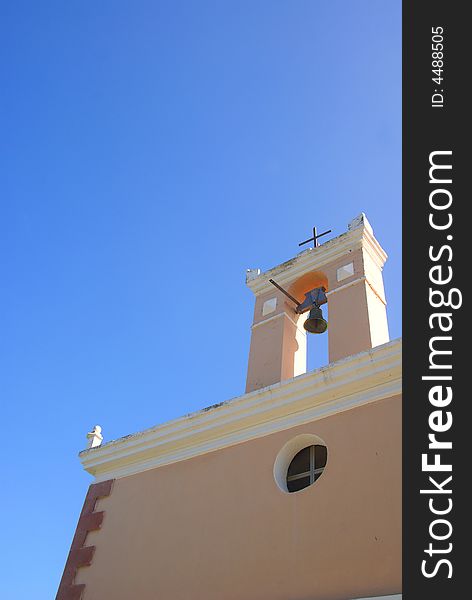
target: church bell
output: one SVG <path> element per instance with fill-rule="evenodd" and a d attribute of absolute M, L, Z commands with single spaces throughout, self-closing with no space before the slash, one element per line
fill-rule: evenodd
<path fill-rule="evenodd" d="M 323 317 L 321 308 L 315 306 L 310 310 L 309 315 L 304 324 L 304 329 L 309 332 L 316 334 L 320 334 L 325 332 L 328 326 L 327 321 Z"/>

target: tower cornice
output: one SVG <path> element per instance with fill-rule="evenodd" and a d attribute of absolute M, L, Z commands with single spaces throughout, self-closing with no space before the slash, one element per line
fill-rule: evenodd
<path fill-rule="evenodd" d="M 293 258 L 265 272 L 254 277 L 254 271 L 251 271 L 251 276 L 247 277 L 246 284 L 257 297 L 273 289 L 269 279 L 274 278 L 282 287 L 287 287 L 306 273 L 313 271 L 322 271 L 324 267 L 338 260 L 345 258 L 352 252 L 361 249 L 367 253 L 381 270 L 388 256 L 373 234 L 372 229 L 366 220 L 362 220 L 357 226 L 315 248 L 306 249 Z"/>

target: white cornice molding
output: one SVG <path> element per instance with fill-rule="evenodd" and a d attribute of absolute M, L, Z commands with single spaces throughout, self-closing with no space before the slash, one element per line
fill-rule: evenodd
<path fill-rule="evenodd" d="M 387 255 L 368 227 L 359 224 L 359 226 L 340 235 L 324 243 L 316 248 L 307 249 L 288 261 L 256 276 L 247 279 L 246 283 L 256 296 L 273 289 L 268 279 L 275 278 L 280 285 L 288 286 L 307 272 L 319 270 L 340 258 L 348 256 L 354 250 L 363 249 L 381 269 L 387 259 Z"/>
<path fill-rule="evenodd" d="M 359 354 L 351 356 L 314 371 L 199 411 L 172 421 L 91 449 L 82 451 L 79 456 L 85 470 L 96 476 L 96 481 L 127 476 L 233 445 L 319 419 L 324 417 L 401 393 L 401 340 L 399 339 Z"/>
<path fill-rule="evenodd" d="M 333 295 L 344 290 L 360 283 L 366 283 L 367 281 L 366 275 L 358 278 L 340 286 L 335 288 L 334 289 L 327 292 L 326 295 L 328 298 Z"/>
<path fill-rule="evenodd" d="M 362 283 L 366 283 L 372 291 L 382 303 L 386 306 L 386 302 L 385 298 L 382 294 L 377 291 L 373 285 L 366 276 L 362 276 L 355 280 L 349 282 L 326 293 L 326 295 L 328 298 L 333 295 L 357 284 Z"/>
<path fill-rule="evenodd" d="M 387 254 L 373 234 L 373 232 L 369 229 L 365 227 L 361 229 L 363 229 L 363 247 L 366 252 L 370 255 L 376 265 L 381 269 L 382 269 L 388 257 Z"/>
<path fill-rule="evenodd" d="M 251 330 L 255 329 L 270 322 L 284 317 L 288 319 L 301 333 L 306 334 L 306 330 L 300 327 L 298 323 L 288 314 L 285 312 L 281 312 L 251 325 Z M 304 319 L 299 321 L 304 323 Z M 305 317 L 308 315 L 305 313 Z"/>

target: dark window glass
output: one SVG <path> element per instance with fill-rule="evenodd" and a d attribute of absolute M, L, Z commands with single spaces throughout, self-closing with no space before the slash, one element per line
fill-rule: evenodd
<path fill-rule="evenodd" d="M 298 491 L 309 486 L 310 484 L 310 478 L 311 477 L 308 476 L 304 477 L 288 481 L 287 483 L 287 487 L 289 492 L 293 492 Z"/>
<path fill-rule="evenodd" d="M 309 486 L 316 481 L 320 477 L 327 462 L 327 450 L 325 446 L 319 445 L 313 445 L 303 449 L 296 454 L 289 466 L 287 474 L 287 488 L 289 492 L 296 492 Z"/>
<path fill-rule="evenodd" d="M 325 467 L 327 459 L 327 448 L 324 446 L 320 445 L 316 445 L 315 448 L 315 467 L 316 469 Z"/>
<path fill-rule="evenodd" d="M 289 477 L 303 473 L 308 473 L 310 470 L 310 448 L 308 447 L 297 453 L 290 464 L 287 475 Z"/>

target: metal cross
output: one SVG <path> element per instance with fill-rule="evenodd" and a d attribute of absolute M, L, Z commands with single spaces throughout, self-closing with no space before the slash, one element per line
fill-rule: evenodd
<path fill-rule="evenodd" d="M 322 233 L 318 234 L 317 233 L 317 228 L 313 226 L 313 237 L 310 238 L 300 243 L 299 242 L 299 246 L 303 245 L 311 241 L 314 241 L 314 246 L 315 248 L 319 246 L 318 239 L 319 238 L 331 232 L 333 230 L 328 230 Z"/>

